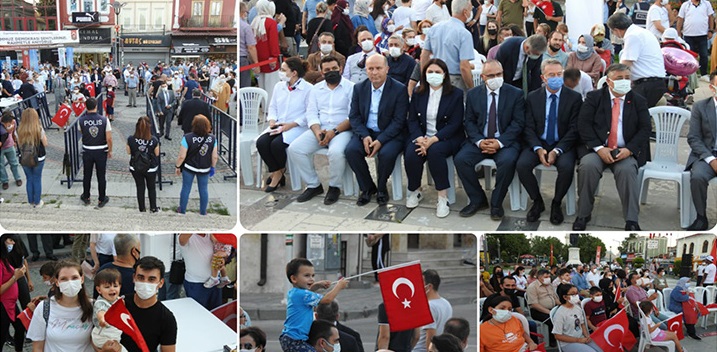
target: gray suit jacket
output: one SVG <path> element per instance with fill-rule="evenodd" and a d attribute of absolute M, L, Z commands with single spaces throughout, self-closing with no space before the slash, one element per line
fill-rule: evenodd
<path fill-rule="evenodd" d="M 173 110 L 172 107 L 174 103 L 175 99 L 174 92 L 168 90 L 167 95 L 168 99 L 165 99 L 165 94 L 158 92 L 157 95 L 157 100 L 158 110 L 155 112 L 161 112 L 165 115 L 171 115 Z M 165 107 L 169 105 L 170 106 L 169 110 Z"/>
<path fill-rule="evenodd" d="M 690 169 L 693 163 L 713 155 L 712 152 L 715 146 L 717 127 L 717 116 L 714 99 L 711 97 L 694 103 L 692 110 L 690 122 L 690 126 L 687 139 L 691 149 L 686 166 L 686 170 Z"/>

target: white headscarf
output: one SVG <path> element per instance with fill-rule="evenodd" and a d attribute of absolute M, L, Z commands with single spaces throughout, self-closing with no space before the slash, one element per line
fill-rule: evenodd
<path fill-rule="evenodd" d="M 356 1 L 354 5 L 354 13 L 362 17 L 367 17 L 370 15 L 369 8 L 370 6 L 373 2 L 370 0 L 356 0 Z"/>
<path fill-rule="evenodd" d="M 262 40 L 265 40 L 266 34 L 265 22 L 266 18 L 273 18 L 275 11 L 275 4 L 267 0 L 259 0 L 255 6 L 257 10 L 257 14 L 251 24 L 253 30 L 256 37 Z"/>

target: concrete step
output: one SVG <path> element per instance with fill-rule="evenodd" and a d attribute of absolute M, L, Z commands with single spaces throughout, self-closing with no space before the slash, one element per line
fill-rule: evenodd
<path fill-rule="evenodd" d="M 458 259 L 462 258 L 464 249 L 457 248 L 455 249 L 446 249 L 442 250 L 436 249 L 431 249 L 411 250 L 401 253 L 391 253 L 392 261 L 405 262 L 416 260 L 426 261 L 427 260 L 444 259 L 453 258 Z"/>
<path fill-rule="evenodd" d="M 45 229 L 50 230 L 77 231 L 200 231 L 231 230 L 236 224 L 236 217 L 211 213 L 205 216 L 198 215 L 198 203 L 192 204 L 191 199 L 188 206 L 189 212 L 184 215 L 177 213 L 170 208 L 166 208 L 157 213 L 140 213 L 136 207 L 136 198 L 132 197 L 111 197 L 110 202 L 103 208 L 97 208 L 95 204 L 87 206 L 82 205 L 77 197 L 55 197 L 44 199 L 45 205 L 40 208 L 32 208 L 27 202 L 5 202 L 0 205 L 0 226 L 9 231 L 36 231 Z M 118 205 L 130 203 L 133 198 L 135 205 L 131 207 Z M 179 204 L 177 199 L 173 204 Z"/>

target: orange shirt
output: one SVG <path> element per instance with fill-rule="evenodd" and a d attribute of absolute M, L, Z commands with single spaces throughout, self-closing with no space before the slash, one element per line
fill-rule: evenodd
<path fill-rule="evenodd" d="M 522 346 L 526 343 L 524 336 L 525 332 L 521 323 L 517 318 L 513 317 L 505 323 L 501 327 L 497 326 L 488 321 L 485 322 L 480 325 L 480 352 L 512 352 L 519 351 Z"/>

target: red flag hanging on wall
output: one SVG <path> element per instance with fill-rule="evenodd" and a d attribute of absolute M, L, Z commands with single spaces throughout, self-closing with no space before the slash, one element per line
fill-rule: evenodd
<path fill-rule="evenodd" d="M 143 337 L 133 318 L 127 309 L 124 303 L 124 298 L 117 300 L 107 311 L 105 314 L 105 319 L 107 323 L 119 329 L 132 338 L 132 339 L 143 352 L 150 352 Z"/>
<path fill-rule="evenodd" d="M 405 264 L 389 267 L 378 272 L 378 276 L 382 295 L 387 316 L 389 321 L 390 331 L 394 332 L 399 331 L 407 330 L 426 325 L 434 321 L 432 317 L 424 288 L 424 284 L 420 262 L 416 261 Z"/>

